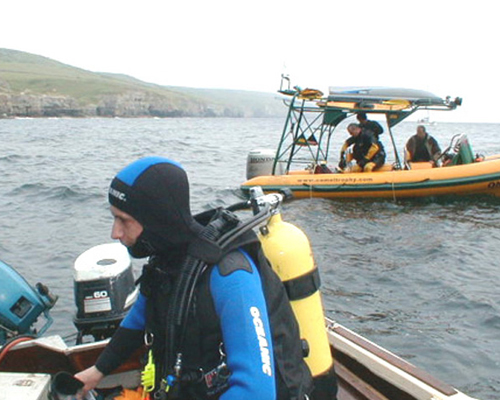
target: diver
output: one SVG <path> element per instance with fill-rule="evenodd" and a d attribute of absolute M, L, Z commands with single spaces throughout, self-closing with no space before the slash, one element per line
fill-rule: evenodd
<path fill-rule="evenodd" d="M 361 127 L 371 131 L 376 135 L 377 139 L 384 131 L 381 125 L 376 121 L 372 120 L 368 120 L 367 117 L 366 113 L 362 112 L 357 112 L 356 117 Z"/>
<path fill-rule="evenodd" d="M 348 125 L 347 129 L 351 137 L 346 140 L 342 147 L 340 157 L 339 168 L 345 169 L 346 165 L 346 152 L 349 147 L 353 146 L 352 155 L 357 164 L 352 168 L 351 172 L 371 172 L 383 166 L 386 157 L 383 145 L 372 131 L 366 129 L 355 123 L 352 123 Z"/>
<path fill-rule="evenodd" d="M 441 156 L 441 150 L 437 141 L 431 135 L 427 133 L 425 126 L 419 124 L 416 134 L 410 137 L 405 146 L 405 162 L 431 162 L 433 166 L 437 166 L 437 162 Z"/>
<path fill-rule="evenodd" d="M 220 212 L 191 215 L 189 203 L 189 185 L 187 175 L 180 164 L 162 157 L 148 157 L 133 162 L 118 173 L 111 183 L 108 196 L 113 217 L 112 238 L 118 239 L 135 258 L 149 257 L 140 278 L 140 296 L 94 365 L 74 376 L 85 383 L 85 392 L 96 387 L 100 380 L 129 358 L 135 350 L 146 344 L 149 350 L 149 361 L 143 374 L 143 384 L 155 399 L 225 399 L 296 400 L 313 399 L 311 374 L 304 360 L 298 326 L 282 283 L 266 261 L 256 234 L 250 229 L 227 248 L 216 247 L 211 239 L 213 232 L 208 228 L 229 229 L 225 226 L 235 224 L 231 217 Z M 146 371 L 154 371 L 153 376 L 147 376 Z M 144 381 L 151 383 L 149 389 Z"/>

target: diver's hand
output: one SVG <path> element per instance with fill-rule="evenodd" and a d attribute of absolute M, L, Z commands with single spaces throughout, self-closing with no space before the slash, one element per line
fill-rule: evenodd
<path fill-rule="evenodd" d="M 364 168 L 367 163 L 371 161 L 366 158 L 364 158 L 358 161 L 358 165 L 362 168 Z"/>
<path fill-rule="evenodd" d="M 75 373 L 75 377 L 84 383 L 84 387 L 77 396 L 77 400 L 82 400 L 86 397 L 87 392 L 95 388 L 104 376 L 95 366 L 89 368 L 76 374 Z"/>

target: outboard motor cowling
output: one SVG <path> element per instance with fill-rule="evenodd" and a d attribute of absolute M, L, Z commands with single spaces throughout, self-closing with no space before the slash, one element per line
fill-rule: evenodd
<path fill-rule="evenodd" d="M 57 300 L 57 296 L 51 295 L 47 287 L 40 283 L 36 283 L 36 289 L 30 286 L 28 282 L 11 267 L 0 260 L 0 347 L 8 340 L 19 335 L 26 335 L 37 336 L 44 333 L 52 323 L 52 319 L 49 314 L 49 310 L 54 306 Z M 37 329 L 35 324 L 42 313 L 45 317 L 45 322 L 41 328 Z"/>
<path fill-rule="evenodd" d="M 247 179 L 251 179 L 258 176 L 273 175 L 273 167 L 275 160 L 275 151 L 267 149 L 257 149 L 249 152 L 247 156 L 247 164 L 246 175 Z M 276 166 L 276 169 L 274 175 L 283 175 L 285 170 L 284 163 L 285 162 L 279 161 Z"/>
<path fill-rule="evenodd" d="M 109 243 L 93 247 L 81 254 L 74 263 L 74 291 L 77 310 L 74 323 L 78 331 L 77 344 L 81 343 L 84 335 L 92 335 L 95 340 L 101 340 L 111 336 L 119 325 L 137 298 L 139 291 L 135 286 L 131 260 L 126 247 L 118 243 Z"/>

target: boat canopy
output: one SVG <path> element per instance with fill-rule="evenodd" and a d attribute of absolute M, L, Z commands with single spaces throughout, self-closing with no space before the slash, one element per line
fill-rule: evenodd
<path fill-rule="evenodd" d="M 329 87 L 329 95 L 333 97 L 358 98 L 366 99 L 385 100 L 404 99 L 414 101 L 437 101 L 438 103 L 442 101 L 439 97 L 430 92 L 421 90 L 404 88 L 380 87 Z"/>
<path fill-rule="evenodd" d="M 453 100 L 449 96 L 443 99 L 429 92 L 421 90 L 402 88 L 379 87 L 345 88 L 330 87 L 328 97 L 323 101 L 318 103 L 318 105 L 325 107 L 327 111 L 340 110 L 349 112 L 360 112 L 381 113 L 386 114 L 388 126 L 392 127 L 419 109 L 434 110 L 453 110 L 462 103 L 462 98 L 456 98 Z"/>
<path fill-rule="evenodd" d="M 450 96 L 442 98 L 430 92 L 416 89 L 384 87 L 330 87 L 328 96 L 324 97 L 321 91 L 314 89 L 302 89 L 295 87 L 294 89 L 280 90 L 281 94 L 296 96 L 299 100 L 312 101 L 318 107 L 324 108 L 324 112 L 331 115 L 326 115 L 326 122 L 337 124 L 344 119 L 351 113 L 364 112 L 386 114 L 388 126 L 393 127 L 411 114 L 418 110 L 453 110 L 462 104 L 462 99 L 458 97 L 452 100 Z"/>

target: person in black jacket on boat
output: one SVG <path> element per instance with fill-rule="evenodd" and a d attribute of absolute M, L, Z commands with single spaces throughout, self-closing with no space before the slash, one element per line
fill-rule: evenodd
<path fill-rule="evenodd" d="M 126 246 L 133 257 L 149 257 L 140 279 L 140 296 L 93 367 L 79 373 L 75 376 L 85 383 L 85 392 L 94 388 L 104 376 L 112 372 L 146 341 L 156 370 L 151 387 L 157 399 L 266 399 L 301 400 L 311 398 L 312 378 L 303 358 L 298 326 L 282 283 L 266 261 L 255 233 L 251 229 L 233 242 L 229 248 L 218 248 L 211 242 L 208 228 L 228 225 L 227 219 L 213 215 L 192 217 L 189 205 L 189 184 L 184 169 L 176 162 L 161 157 L 148 157 L 137 161 L 124 168 L 112 181 L 109 191 L 109 200 L 114 221 L 111 236 Z M 335 399 L 336 384 L 332 392 Z"/>
<path fill-rule="evenodd" d="M 346 167 L 345 156 L 347 150 L 351 145 L 353 148 L 352 155 L 356 163 L 350 172 L 371 172 L 381 167 L 385 162 L 385 156 L 386 158 L 384 147 L 373 132 L 366 129 L 355 123 L 350 123 L 347 128 L 348 131 L 351 136 L 345 141 L 341 149 L 339 168 L 343 169 Z"/>

